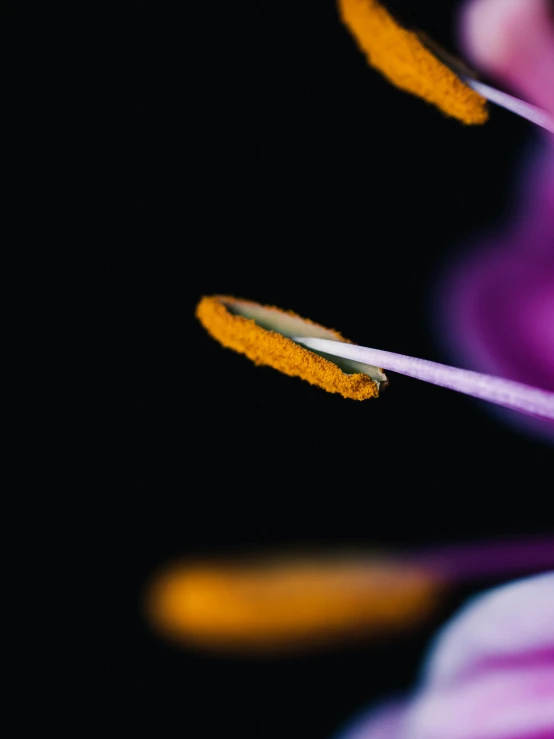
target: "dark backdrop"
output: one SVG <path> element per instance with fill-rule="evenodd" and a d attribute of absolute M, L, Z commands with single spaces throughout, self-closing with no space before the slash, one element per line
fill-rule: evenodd
<path fill-rule="evenodd" d="M 368 67 L 338 19 L 335 3 L 211 3 L 77 9 L 57 18 L 13 9 L 16 48 L 12 91 L 22 112 L 19 133 L 30 145 L 16 148 L 19 177 L 40 196 L 38 231 L 70 249 L 62 258 L 50 250 L 47 274 L 71 289 L 67 298 L 52 288 L 33 319 L 40 330 L 55 324 L 71 360 L 65 376 L 79 391 L 69 399 L 77 448 L 71 498 L 62 503 L 83 546 L 94 554 L 87 602 L 98 620 L 90 629 L 102 647 L 102 667 L 85 696 L 90 712 L 108 725 L 139 726 L 164 737 L 328 737 L 373 699 L 411 684 L 433 628 L 393 645 L 363 646 L 274 660 L 219 657 L 169 647 L 152 635 L 143 621 L 140 604 L 144 583 L 154 569 L 175 557 L 303 547 L 327 548 L 418 545 L 538 531 L 544 526 L 540 480 L 549 476 L 551 449 L 499 424 L 471 399 L 396 375 L 379 401 L 351 402 L 249 362 L 213 342 L 194 318 L 194 307 L 203 294 L 226 293 L 288 308 L 338 330 L 357 343 L 447 362 L 448 358 L 433 330 L 430 300 L 438 269 L 473 232 L 502 218 L 508 207 L 512 173 L 531 136 L 530 126 L 498 109 L 484 128 L 467 128 L 392 86 Z M 399 13 L 453 49 L 453 2 L 391 2 Z"/>

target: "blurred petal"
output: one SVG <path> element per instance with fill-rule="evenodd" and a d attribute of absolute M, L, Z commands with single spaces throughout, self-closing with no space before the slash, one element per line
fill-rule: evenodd
<path fill-rule="evenodd" d="M 443 686 L 469 678 L 478 671 L 501 668 L 519 668 L 531 665 L 538 666 L 549 666 L 552 679 L 554 676 L 554 573 L 546 573 L 498 588 L 470 603 L 447 626 L 439 636 L 430 657 L 425 673 L 425 684 Z"/>
<path fill-rule="evenodd" d="M 402 736 L 401 730 L 408 706 L 406 702 L 399 700 L 392 700 L 373 708 L 354 721 L 337 739 L 398 739 Z"/>
<path fill-rule="evenodd" d="M 452 332 L 456 335 L 458 343 L 464 348 L 464 353 L 478 369 L 549 390 L 554 390 L 554 271 L 545 260 L 531 260 L 523 253 L 494 246 L 467 259 L 463 266 L 459 264 L 449 288 L 451 306 Z"/>
<path fill-rule="evenodd" d="M 541 739 L 554 736 L 554 573 L 548 573 L 499 588 L 475 600 L 439 635 L 428 664 L 420 695 L 416 698 L 399 739 Z"/>
<path fill-rule="evenodd" d="M 457 616 L 440 634 L 431 653 L 421 686 L 411 702 L 386 704 L 381 708 L 375 709 L 343 735 L 340 739 L 552 739 L 554 735 L 554 573 L 548 573 L 499 588 L 476 599 Z"/>
<path fill-rule="evenodd" d="M 554 735 L 554 666 L 550 665 L 528 668 L 502 668 L 479 673 L 462 683 L 426 691 L 414 704 L 397 739 L 551 739 Z"/>
<path fill-rule="evenodd" d="M 553 113 L 554 109 L 554 27 L 549 0 L 471 0 L 463 7 L 461 29 L 462 41 L 467 54 L 480 69 L 505 82 L 527 99 Z"/>
<path fill-rule="evenodd" d="M 522 537 L 438 546 L 429 549 L 410 552 L 405 555 L 412 564 L 418 564 L 436 572 L 441 581 L 453 583 L 470 582 L 485 578 L 502 578 L 529 575 L 554 568 L 554 535 L 538 536 L 529 537 Z"/>
<path fill-rule="evenodd" d="M 441 328 L 457 362 L 467 362 L 482 371 L 554 391 L 554 150 L 545 146 L 538 152 L 520 186 L 524 194 L 512 224 L 477 241 L 472 250 L 450 266 L 442 281 L 437 312 L 445 322 Z M 554 439 L 554 424 L 547 421 L 537 421 L 505 411 L 503 416 L 548 438 Z"/>

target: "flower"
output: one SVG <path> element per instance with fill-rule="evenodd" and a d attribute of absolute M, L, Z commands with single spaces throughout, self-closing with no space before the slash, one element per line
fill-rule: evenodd
<path fill-rule="evenodd" d="M 457 361 L 468 361 L 481 371 L 500 375 L 512 380 L 530 383 L 550 391 L 554 390 L 554 148 L 540 149 L 541 156 L 535 158 L 525 179 L 525 201 L 513 223 L 496 233 L 490 233 L 478 240 L 447 268 L 441 278 L 438 294 L 439 309 L 434 312 L 442 317 L 440 333 Z M 554 424 L 550 421 L 541 421 L 517 414 L 502 412 L 505 419 L 554 440 Z"/>
<path fill-rule="evenodd" d="M 552 739 L 554 731 L 554 571 L 502 586 L 474 600 L 442 630 L 432 648 L 418 688 L 411 697 L 391 700 L 374 709 L 341 735 L 341 739 Z"/>

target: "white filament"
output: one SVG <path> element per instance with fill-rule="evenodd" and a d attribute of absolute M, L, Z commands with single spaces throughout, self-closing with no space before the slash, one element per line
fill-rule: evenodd
<path fill-rule="evenodd" d="M 470 77 L 464 77 L 464 82 L 470 87 L 488 100 L 522 117 L 554 134 L 554 117 L 545 111 L 537 107 Z"/>
<path fill-rule="evenodd" d="M 317 352 L 374 365 L 440 386 L 444 387 L 518 411 L 554 421 L 554 393 L 517 382 L 468 370 L 453 367 L 426 360 L 380 350 L 325 339 L 298 337 L 293 337 L 294 341 Z"/>

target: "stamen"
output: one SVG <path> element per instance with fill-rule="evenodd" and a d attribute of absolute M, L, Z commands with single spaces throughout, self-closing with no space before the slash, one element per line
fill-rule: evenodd
<path fill-rule="evenodd" d="M 441 601 L 445 587 L 441 576 L 432 569 L 389 557 L 351 557 L 347 555 L 321 557 L 293 555 L 261 559 L 217 560 L 176 564 L 157 574 L 147 589 L 145 606 L 148 619 L 155 630 L 177 642 L 215 649 L 237 650 L 258 653 L 307 648 L 353 640 L 362 636 L 382 637 L 404 632 L 421 624 L 434 612 Z"/>
<path fill-rule="evenodd" d="M 203 297 L 197 307 L 195 314 L 209 334 L 224 346 L 245 355 L 256 364 L 270 366 L 290 376 L 297 376 L 330 392 L 338 393 L 349 399 L 362 400 L 378 397 L 380 384 L 388 379 L 378 367 L 364 363 L 325 358 L 300 346 L 290 339 L 291 335 L 316 336 L 341 342 L 349 342 L 336 331 L 328 329 L 289 311 L 227 296 Z"/>
<path fill-rule="evenodd" d="M 426 47 L 416 33 L 401 27 L 377 0 L 339 0 L 339 10 L 342 20 L 356 39 L 360 48 L 365 54 L 370 65 L 377 69 L 394 85 L 435 105 L 447 115 L 455 117 L 467 124 L 483 124 L 488 118 L 484 97 L 462 81 L 454 72 Z"/>
<path fill-rule="evenodd" d="M 380 350 L 317 338 L 293 337 L 300 344 L 329 356 L 337 356 L 360 362 L 375 363 L 389 370 L 447 388 L 518 411 L 554 421 L 554 393 L 517 382 L 468 370 L 453 367 L 426 360 Z"/>
<path fill-rule="evenodd" d="M 464 77 L 466 84 L 488 100 L 502 107 L 543 128 L 551 133 L 554 133 L 554 117 L 547 112 L 531 104 L 469 77 Z"/>
<path fill-rule="evenodd" d="M 551 132 L 554 132 L 554 117 L 547 112 L 540 108 L 499 90 L 478 80 L 474 71 L 461 60 L 448 52 L 424 33 L 419 32 L 417 35 L 420 40 L 434 55 L 438 59 L 470 87 L 484 98 Z"/>

